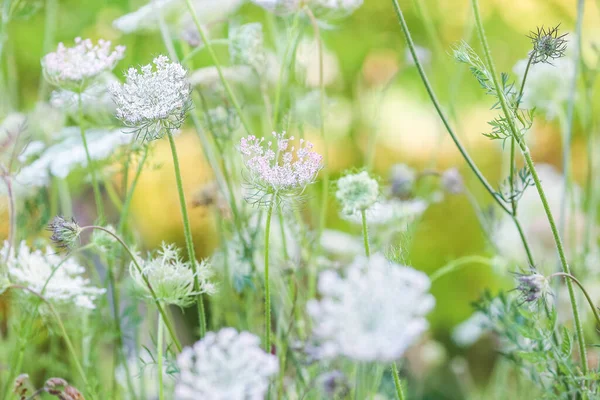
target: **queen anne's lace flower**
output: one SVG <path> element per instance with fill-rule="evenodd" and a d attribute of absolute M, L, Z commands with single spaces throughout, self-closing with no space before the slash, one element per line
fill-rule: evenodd
<path fill-rule="evenodd" d="M 364 171 L 359 173 L 346 175 L 337 181 L 337 187 L 336 196 L 342 207 L 342 214 L 351 215 L 356 213 L 360 214 L 377 202 L 379 195 L 379 185 L 377 181 L 369 176 L 368 172 Z"/>
<path fill-rule="evenodd" d="M 257 138 L 252 135 L 241 139 L 239 149 L 244 158 L 244 162 L 249 172 L 249 178 L 251 186 L 259 191 L 254 197 L 258 197 L 259 202 L 264 200 L 264 196 L 269 194 L 278 195 L 294 194 L 301 193 L 307 185 L 313 183 L 322 166 L 322 156 L 312 150 L 313 144 L 302 139 L 298 149 L 288 143 L 295 138 L 286 138 L 285 133 L 279 134 L 273 132 L 275 143 L 269 141 L 265 147 L 263 138 Z"/>
<path fill-rule="evenodd" d="M 90 281 L 82 276 L 86 270 L 71 258 L 64 259 L 48 246 L 45 251 L 37 250 L 31 250 L 23 241 L 17 249 L 11 248 L 6 241 L 0 253 L 0 259 L 7 259 L 8 275 L 10 280 L 43 295 L 47 300 L 64 305 L 69 305 L 87 309 L 95 309 L 94 301 L 97 297 L 105 293 L 105 289 L 90 286 Z"/>
<path fill-rule="evenodd" d="M 124 57 L 125 46 L 117 46 L 114 51 L 111 51 L 111 41 L 99 40 L 96 45 L 89 39 L 76 38 L 74 47 L 67 47 L 60 42 L 56 51 L 48 54 L 42 60 L 42 64 L 44 75 L 49 82 L 54 85 L 71 89 L 81 89 L 92 80 L 105 72 L 110 71 L 115 67 L 116 63 Z"/>
<path fill-rule="evenodd" d="M 179 251 L 174 245 L 163 244 L 156 257 L 145 260 L 137 259 L 142 269 L 141 274 L 134 263 L 130 263 L 130 273 L 137 286 L 145 295 L 149 299 L 154 299 L 146 283 L 147 279 L 159 301 L 165 303 L 185 307 L 193 303 L 195 295 L 204 293 L 211 294 L 215 293 L 215 286 L 208 280 L 212 275 L 212 270 L 206 262 L 196 262 L 196 275 L 199 282 L 199 293 L 194 291 L 194 274 L 190 262 L 183 262 L 180 256 Z"/>
<path fill-rule="evenodd" d="M 368 361 L 390 362 L 402 356 L 406 349 L 416 341 L 429 326 L 424 316 L 434 307 L 434 297 L 427 292 L 431 283 L 425 274 L 412 268 L 396 265 L 389 262 L 379 253 L 367 258 L 358 256 L 349 267 L 345 277 L 340 277 L 337 272 L 329 271 L 322 272 L 319 279 L 319 290 L 322 296 L 321 300 L 311 300 L 306 308 L 314 323 L 314 335 L 320 346 L 322 357 L 327 358 L 338 356 L 344 356 L 357 361 Z"/>
<path fill-rule="evenodd" d="M 187 71 L 178 63 L 173 63 L 165 56 L 160 55 L 153 60 L 154 67 L 150 64 L 141 67 L 141 72 L 134 68 L 130 68 L 126 75 L 126 83 L 122 85 L 116 84 L 110 86 L 109 90 L 117 106 L 116 116 L 146 140 L 153 140 L 161 137 L 166 133 L 171 133 L 178 130 L 184 122 L 186 113 L 190 106 L 191 87 L 187 80 Z"/>
<path fill-rule="evenodd" d="M 179 380 L 176 385 L 175 396 L 176 400 L 261 400 L 265 398 L 269 382 L 269 378 L 278 372 L 278 362 L 276 356 L 265 353 L 260 347 L 260 341 L 258 337 L 247 332 L 238 333 L 234 328 L 225 328 L 216 333 L 210 332 L 201 340 L 195 343 L 193 347 L 185 348 L 176 360 L 180 371 Z"/>

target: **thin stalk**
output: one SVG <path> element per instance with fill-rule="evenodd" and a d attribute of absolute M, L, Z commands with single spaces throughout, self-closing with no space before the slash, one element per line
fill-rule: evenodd
<path fill-rule="evenodd" d="M 487 265 L 491 267 L 494 265 L 492 259 L 485 257 L 475 255 L 473 256 L 468 256 L 462 257 L 451 262 L 440 268 L 431 274 L 429 278 L 432 284 L 440 278 L 460 269 L 468 265 L 477 263 Z"/>
<path fill-rule="evenodd" d="M 43 50 L 42 54 L 46 54 L 50 52 L 51 46 L 53 46 L 56 34 L 57 19 L 59 6 L 58 0 L 46 0 L 45 9 L 45 22 L 44 31 Z M 42 74 L 39 86 L 38 95 L 38 99 L 45 99 L 47 95 L 49 84 Z"/>
<path fill-rule="evenodd" d="M 536 265 L 527 239 L 524 231 L 520 222 L 516 216 L 516 202 L 513 211 L 513 215 L 511 216 L 516 227 L 518 231 L 527 256 L 528 262 L 531 267 Z"/>
<path fill-rule="evenodd" d="M 600 317 L 597 306 L 594 303 L 589 294 L 580 281 L 572 275 L 560 272 L 558 272 L 549 276 L 549 278 L 558 277 L 563 277 L 567 280 L 572 280 L 580 289 L 583 293 L 592 311 L 595 318 L 597 324 L 600 326 Z"/>
<path fill-rule="evenodd" d="M 397 365 L 394 361 L 394 363 L 392 363 L 392 370 L 396 393 L 398 400 L 405 400 L 405 398 L 400 379 Z"/>
<path fill-rule="evenodd" d="M 97 211 L 99 221 L 104 222 L 104 209 L 102 201 L 102 198 L 96 174 L 95 166 L 95 162 L 91 158 L 86 137 L 84 125 L 84 121 L 82 99 L 82 95 L 83 94 L 79 93 L 78 98 L 78 108 L 80 132 L 87 160 L 88 168 L 91 177 L 94 195 Z"/>
<path fill-rule="evenodd" d="M 191 263 L 194 274 L 194 291 L 199 294 L 196 297 L 196 302 L 198 310 L 199 325 L 200 331 L 200 338 L 204 337 L 206 330 L 206 320 L 202 295 L 200 289 L 197 273 L 197 262 L 196 260 L 194 246 L 185 197 L 181 175 L 180 166 L 175 142 L 172 135 L 169 131 L 167 134 L 171 149 L 177 186 L 184 229 L 184 233 L 189 261 Z"/>
<path fill-rule="evenodd" d="M 281 98 L 282 86 L 285 74 L 285 70 L 288 65 L 287 61 L 291 50 L 294 46 L 295 39 L 294 34 L 298 26 L 300 19 L 300 13 L 296 13 L 296 14 L 293 20 L 291 29 L 290 33 L 290 37 L 286 46 L 284 54 L 279 73 L 279 77 L 277 83 L 275 94 L 274 106 L 273 115 L 273 128 L 276 129 L 279 117 L 279 114 Z"/>
<path fill-rule="evenodd" d="M 224 75 L 219 61 L 214 50 L 203 29 L 200 23 L 195 9 L 192 4 L 191 0 L 185 0 L 188 10 L 190 13 L 200 36 L 216 68 L 221 81 L 229 98 L 237 112 L 241 122 L 248 134 L 251 134 L 251 129 L 243 114 L 240 104 Z"/>
<path fill-rule="evenodd" d="M 163 372 L 163 329 L 162 318 L 160 314 L 158 316 L 157 329 L 158 333 L 157 334 L 157 354 L 158 374 L 159 396 L 159 400 L 164 400 L 164 395 Z"/>
<path fill-rule="evenodd" d="M 203 50 L 205 50 L 207 46 L 203 44 L 200 44 L 200 45 L 196 47 L 183 57 L 181 61 L 183 63 L 185 63 L 191 60 L 194 56 L 198 54 Z M 211 45 L 229 45 L 229 39 L 216 39 L 211 41 Z"/>
<path fill-rule="evenodd" d="M 363 240 L 365 251 L 366 256 L 370 258 L 370 248 L 369 243 L 368 228 L 366 215 L 366 211 L 362 209 L 361 213 L 362 225 Z"/>
<path fill-rule="evenodd" d="M 120 234 L 122 232 L 128 216 L 131 203 L 138 182 L 147 158 L 149 151 L 147 144 L 144 148 L 142 156 L 138 164 L 135 175 L 128 190 L 120 213 L 119 224 L 117 230 Z"/>
<path fill-rule="evenodd" d="M 6 253 L 5 262 L 7 261 L 10 254 L 10 250 L 16 248 L 17 234 L 16 235 L 17 225 L 17 212 L 15 199 L 15 195 L 13 190 L 11 177 L 7 177 L 5 181 L 7 189 L 8 201 L 9 206 L 8 208 L 10 225 L 9 226 L 9 231 L 8 242 L 10 247 Z"/>
<path fill-rule="evenodd" d="M 118 241 L 121 246 L 123 247 L 130 257 L 136 269 L 144 281 L 163 319 L 163 321 L 169 332 L 171 339 L 174 343 L 178 351 L 181 352 L 182 348 L 171 322 L 160 302 L 146 275 L 144 274 L 142 269 L 138 262 L 137 258 L 123 240 L 117 235 L 104 227 L 92 225 L 81 227 L 81 232 L 88 230 L 100 230 L 108 234 Z"/>
<path fill-rule="evenodd" d="M 271 219 L 275 201 L 273 198 L 267 210 L 265 233 L 264 267 L 265 303 L 265 349 L 267 353 L 271 353 L 271 300 L 270 287 L 269 264 L 269 243 Z"/>
<path fill-rule="evenodd" d="M 510 211 L 504 203 L 496 196 L 496 192 L 483 175 L 469 155 L 451 126 L 448 119 L 444 113 L 438 100 L 430 84 L 423 67 L 417 56 L 414 43 L 400 7 L 397 0 L 392 0 L 393 5 L 402 30 L 405 35 L 406 41 L 420 76 L 425 86 L 427 92 L 437 112 L 445 127 L 459 151 L 470 168 L 487 191 L 498 205 L 506 212 L 510 214 Z"/>
<path fill-rule="evenodd" d="M 493 80 L 501 107 L 514 137 L 515 137 L 525 159 L 527 166 L 530 171 L 541 200 L 550 225 L 559 256 L 563 272 L 570 275 L 570 268 L 567 261 L 563 245 L 551 210 L 528 147 L 520 138 L 514 123 L 514 115 L 509 108 L 503 92 L 500 87 L 488 44 L 482 22 L 479 10 L 479 5 L 477 0 L 471 0 L 473 10 L 475 16 L 476 26 L 484 52 L 485 59 Z M 583 375 L 587 375 L 588 371 L 587 356 L 583 331 L 572 282 L 568 279 L 567 283 L 578 341 Z"/>

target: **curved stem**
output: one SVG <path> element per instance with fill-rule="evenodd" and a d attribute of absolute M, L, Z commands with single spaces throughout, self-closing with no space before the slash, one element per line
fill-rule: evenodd
<path fill-rule="evenodd" d="M 593 302 L 589 294 L 584 287 L 580 281 L 572 275 L 561 272 L 557 272 L 549 276 L 549 278 L 556 277 L 562 277 L 567 278 L 573 281 L 580 289 L 583 293 L 593 313 L 597 323 L 600 327 L 600 316 L 598 312 L 598 309 Z"/>
<path fill-rule="evenodd" d="M 197 263 L 195 255 L 194 245 L 191 230 L 183 186 L 178 156 L 174 139 L 171 133 L 167 133 L 171 149 L 175 173 L 177 187 L 179 196 L 180 206 L 183 221 L 184 233 L 189 261 L 192 266 L 192 269 L 194 273 L 194 291 L 199 294 L 196 297 L 196 302 L 198 310 L 199 325 L 201 339 L 206 334 L 206 320 L 202 295 L 200 291 L 199 282 L 197 274 Z"/>
<path fill-rule="evenodd" d="M 479 10 L 479 5 L 477 0 L 471 0 L 473 10 L 475 16 L 476 26 L 482 45 L 487 66 L 489 68 L 502 110 L 507 120 L 513 136 L 517 141 L 533 179 L 541 200 L 550 225 L 564 274 L 570 274 L 570 268 L 567 261 L 563 245 L 554 218 L 530 153 L 528 147 L 521 139 L 514 123 L 514 115 L 509 108 L 499 83 L 485 34 Z M 587 358 L 584 336 L 572 282 L 568 279 L 567 283 L 578 341 L 583 375 L 587 375 L 588 371 Z"/>
<path fill-rule="evenodd" d="M 365 251 L 366 256 L 370 258 L 370 248 L 369 243 L 368 228 L 366 215 L 366 211 L 362 209 L 361 213 L 362 225 L 363 240 Z"/>
<path fill-rule="evenodd" d="M 429 278 L 432 284 L 436 281 L 442 277 L 460 269 L 465 266 L 476 263 L 483 264 L 490 266 L 493 266 L 493 259 L 485 257 L 474 255 L 476 256 L 470 256 L 462 257 L 451 262 L 447 264 L 441 268 L 435 271 Z"/>
<path fill-rule="evenodd" d="M 273 198 L 268 209 L 266 218 L 265 235 L 264 265 L 264 274 L 265 296 L 265 349 L 267 353 L 271 354 L 271 302 L 270 287 L 269 264 L 269 243 L 271 219 L 275 201 Z"/>
<path fill-rule="evenodd" d="M 136 269 L 144 281 L 160 313 L 172 339 L 178 351 L 181 353 L 182 347 L 177 337 L 174 329 L 164 309 L 160 303 L 156 294 L 146 275 L 143 271 L 137 260 L 137 258 L 123 240 L 117 235 L 104 227 L 92 225 L 81 227 L 81 232 L 91 229 L 100 230 L 108 234 L 118 241 L 121 246 L 123 247 L 130 257 Z"/>
<path fill-rule="evenodd" d="M 163 372 L 163 329 L 162 318 L 160 314 L 158 316 L 157 329 L 158 333 L 157 334 L 157 354 L 158 374 L 159 396 L 159 400 L 164 400 L 164 395 Z"/>
<path fill-rule="evenodd" d="M 405 398 L 400 379 L 397 365 L 394 361 L 394 363 L 392 363 L 392 370 L 396 393 L 398 400 L 405 400 Z"/>
<path fill-rule="evenodd" d="M 402 12 L 397 0 L 392 0 L 393 5 L 395 10 L 402 30 L 404 34 L 411 54 L 420 76 L 424 84 L 428 94 L 437 112 L 445 127 L 459 151 L 467 163 L 470 168 L 484 187 L 494 200 L 505 212 L 510 213 L 510 211 L 504 203 L 497 197 L 493 188 L 488 182 L 469 155 L 451 126 L 438 101 L 429 82 L 422 65 L 418 58 L 415 50 L 415 46 Z"/>
<path fill-rule="evenodd" d="M 84 148 L 87 160 L 88 168 L 91 178 L 95 201 L 97 209 L 97 216 L 100 222 L 104 222 L 104 209 L 102 201 L 102 198 L 96 174 L 95 163 L 91 158 L 86 137 L 84 125 L 84 121 L 82 99 L 82 95 L 83 94 L 79 93 L 78 98 L 78 108 L 80 132 L 82 141 Z"/>
<path fill-rule="evenodd" d="M 240 104 L 224 75 L 219 61 L 214 50 L 203 29 L 200 23 L 195 9 L 192 4 L 191 0 L 185 0 L 188 10 L 190 13 L 202 40 L 216 68 L 221 81 L 243 125 L 247 133 L 251 135 L 251 129 L 243 114 Z"/>

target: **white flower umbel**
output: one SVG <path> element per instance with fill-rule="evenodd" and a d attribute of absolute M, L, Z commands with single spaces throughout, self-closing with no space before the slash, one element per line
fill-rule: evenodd
<path fill-rule="evenodd" d="M 75 38 L 75 47 L 67 47 L 60 42 L 56 51 L 48 54 L 42 60 L 42 66 L 44 75 L 48 82 L 59 87 L 75 91 L 80 91 L 92 81 L 103 73 L 112 70 L 116 65 L 124 56 L 125 46 L 118 46 L 113 50 L 111 50 L 111 41 L 99 40 L 96 45 L 89 39 Z"/>
<path fill-rule="evenodd" d="M 425 274 L 412 268 L 393 264 L 380 254 L 375 254 L 369 258 L 359 257 L 349 266 L 344 277 L 333 271 L 326 271 L 321 274 L 319 280 L 319 290 L 322 296 L 321 300 L 310 300 L 306 308 L 313 321 L 313 335 L 320 344 L 321 355 L 325 358 L 344 356 L 356 361 L 390 362 L 399 359 L 410 346 L 421 336 L 428 326 L 425 316 L 434 307 L 435 299 L 428 292 L 431 283 Z"/>
<path fill-rule="evenodd" d="M 260 347 L 259 337 L 247 332 L 238 333 L 234 328 L 225 328 L 216 333 L 210 332 L 201 340 L 195 343 L 193 347 L 186 347 L 177 359 L 177 365 L 180 371 L 179 379 L 176 385 L 175 400 L 261 400 L 265 398 L 269 383 L 269 379 L 278 372 L 278 361 L 276 356 L 264 352 Z"/>
<path fill-rule="evenodd" d="M 263 138 L 258 138 L 252 135 L 241 139 L 239 150 L 243 157 L 244 163 L 248 171 L 248 178 L 251 194 L 247 196 L 248 200 L 261 204 L 272 200 L 269 196 L 280 199 L 284 196 L 295 195 L 300 195 L 308 185 L 314 182 L 318 173 L 322 167 L 322 156 L 313 150 L 313 144 L 300 138 L 300 144 L 297 149 L 289 143 L 294 137 L 286 138 L 285 133 L 279 134 L 273 132 L 275 143 L 270 141 L 265 144 Z"/>
<path fill-rule="evenodd" d="M 150 64 L 141 67 L 141 72 L 134 68 L 130 68 L 126 75 L 126 81 L 123 85 L 115 84 L 110 86 L 109 90 L 117 106 L 116 115 L 125 124 L 145 140 L 153 140 L 161 137 L 165 134 L 176 132 L 183 124 L 187 111 L 191 105 L 191 87 L 187 80 L 187 71 L 178 63 L 171 62 L 166 56 L 160 55 L 153 60 L 154 67 Z"/>
<path fill-rule="evenodd" d="M 212 275 L 212 268 L 205 262 L 195 262 L 200 293 L 194 292 L 194 274 L 190 262 L 182 261 L 179 250 L 173 245 L 162 244 L 162 248 L 157 253 L 157 257 L 150 257 L 145 261 L 138 258 L 138 263 L 141 267 L 141 274 L 133 262 L 129 265 L 130 273 L 138 289 L 150 300 L 155 300 L 147 285 L 146 280 L 151 285 L 157 300 L 163 303 L 185 307 L 190 305 L 195 301 L 195 296 L 204 293 L 212 295 L 215 291 L 215 287 L 209 280 Z"/>
<path fill-rule="evenodd" d="M 229 34 L 229 50 L 231 62 L 234 64 L 246 65 L 250 66 L 258 73 L 263 71 L 266 65 L 266 55 L 264 47 L 264 38 L 262 25 L 259 23 L 251 23 L 231 28 Z"/>
<path fill-rule="evenodd" d="M 356 174 L 348 174 L 344 176 L 337 181 L 337 186 L 336 197 L 342 207 L 342 213 L 346 215 L 351 215 L 356 213 L 361 214 L 375 204 L 379 196 L 379 185 L 377 181 L 369 176 L 368 172 L 364 171 Z"/>
<path fill-rule="evenodd" d="M 105 289 L 93 287 L 88 279 L 84 277 L 85 269 L 79 265 L 71 258 L 63 258 L 55 253 L 57 252 L 48 246 L 44 253 L 40 250 L 31 250 L 23 241 L 17 249 L 11 248 L 6 241 L 0 253 L 0 259 L 7 259 L 8 274 L 11 281 L 28 288 L 42 295 L 49 301 L 54 302 L 60 305 L 72 306 L 89 310 L 96 308 L 94 302 L 97 297 L 105 293 Z"/>

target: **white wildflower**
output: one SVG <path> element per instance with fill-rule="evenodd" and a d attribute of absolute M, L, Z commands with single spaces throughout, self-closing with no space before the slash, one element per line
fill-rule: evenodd
<path fill-rule="evenodd" d="M 390 173 L 391 195 L 400 198 L 406 198 L 411 196 L 417 177 L 416 171 L 412 168 L 405 164 L 396 164 L 392 166 Z"/>
<path fill-rule="evenodd" d="M 31 250 L 23 241 L 17 249 L 11 248 L 6 241 L 0 253 L 0 259 L 7 259 L 8 274 L 10 279 L 15 283 L 26 287 L 42 295 L 48 300 L 61 305 L 68 305 L 90 310 L 95 308 L 94 302 L 97 297 L 105 293 L 105 289 L 93 287 L 88 279 L 84 277 L 85 269 L 70 258 L 63 258 L 48 246 L 43 253 L 41 250 Z"/>
<path fill-rule="evenodd" d="M 165 56 L 158 56 L 153 61 L 154 67 L 150 64 L 143 66 L 141 72 L 134 68 L 130 68 L 126 75 L 126 83 L 121 86 L 117 84 L 110 86 L 109 89 L 117 106 L 116 116 L 128 126 L 134 129 L 144 140 L 153 140 L 161 137 L 166 133 L 171 133 L 178 130 L 183 123 L 188 109 L 191 104 L 191 88 L 187 80 L 187 71 L 178 63 L 173 63 Z"/>
<path fill-rule="evenodd" d="M 394 224 L 396 227 L 404 229 L 410 223 L 422 215 L 428 206 L 427 202 L 418 199 L 408 200 L 401 200 L 393 199 L 380 202 L 374 204 L 365 211 L 368 225 L 378 226 Z M 343 218 L 356 224 L 362 224 L 362 214 L 358 210 L 351 214 L 343 214 Z"/>
<path fill-rule="evenodd" d="M 257 73 L 264 70 L 266 63 L 266 56 L 264 46 L 264 38 L 262 25 L 259 23 L 251 23 L 231 28 L 229 34 L 229 51 L 232 64 L 238 64 L 251 66 Z"/>
<path fill-rule="evenodd" d="M 324 271 L 319 278 L 319 291 L 323 299 L 310 301 L 307 306 L 308 313 L 313 318 L 315 339 L 320 342 L 322 356 L 326 358 L 344 356 L 357 361 L 371 361 L 388 362 L 396 360 L 421 336 L 428 326 L 425 316 L 434 306 L 434 298 L 428 292 L 431 283 L 425 274 L 412 268 L 393 264 L 378 253 L 369 258 L 359 257 L 348 267 L 345 278 L 332 271 Z"/>
<path fill-rule="evenodd" d="M 67 47 L 60 42 L 56 51 L 48 54 L 42 60 L 42 64 L 44 75 L 49 82 L 54 85 L 59 87 L 79 91 L 102 73 L 111 71 L 124 56 L 125 46 L 117 46 L 114 51 L 111 51 L 111 41 L 99 40 L 96 45 L 89 39 L 76 38 L 74 47 Z"/>
<path fill-rule="evenodd" d="M 260 202 L 267 200 L 264 196 L 269 195 L 282 196 L 302 193 L 306 186 L 314 182 L 318 173 L 322 167 L 322 156 L 312 150 L 313 144 L 300 138 L 300 145 L 297 150 L 294 146 L 290 146 L 290 142 L 294 137 L 286 138 L 285 133 L 279 134 L 273 132 L 275 143 L 270 141 L 264 146 L 264 138 L 257 138 L 251 135 L 240 140 L 239 150 L 243 157 L 245 166 L 248 170 L 250 185 L 258 192 L 250 196 Z"/>
<path fill-rule="evenodd" d="M 203 293 L 214 294 L 215 290 L 214 284 L 209 280 L 212 275 L 212 268 L 205 262 L 196 262 L 196 275 L 193 271 L 191 263 L 182 260 L 178 249 L 173 245 L 163 244 L 156 257 L 150 257 L 146 260 L 138 259 L 138 263 L 141 268 L 141 273 L 133 261 L 129 264 L 130 273 L 138 289 L 150 300 L 154 299 L 148 287 L 146 279 L 152 288 L 157 299 L 162 303 L 186 307 L 193 303 L 195 296 Z M 199 283 L 199 292 L 194 292 L 194 282 L 196 278 Z"/>
<path fill-rule="evenodd" d="M 368 172 L 364 171 L 356 174 L 348 174 L 344 176 L 337 181 L 337 186 L 336 197 L 342 207 L 342 213 L 346 215 L 351 215 L 356 213 L 360 214 L 375 204 L 379 197 L 379 185 L 377 181 L 369 176 Z"/>
<path fill-rule="evenodd" d="M 247 332 L 238 333 L 234 328 L 225 328 L 216 333 L 210 332 L 201 340 L 195 343 L 193 347 L 186 347 L 177 358 L 177 365 L 180 371 L 179 379 L 176 385 L 175 394 L 176 400 L 193 400 L 197 399 L 214 400 L 261 400 L 265 398 L 269 383 L 269 379 L 278 372 L 278 361 L 276 356 L 264 352 L 260 347 L 260 339 L 256 336 Z"/>

